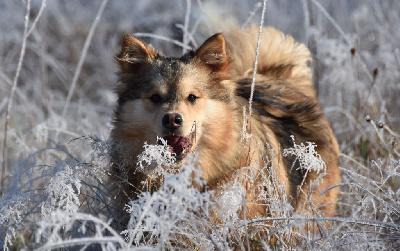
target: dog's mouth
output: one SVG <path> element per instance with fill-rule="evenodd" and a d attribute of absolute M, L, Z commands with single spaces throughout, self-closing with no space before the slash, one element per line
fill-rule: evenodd
<path fill-rule="evenodd" d="M 194 142 L 194 133 L 191 133 L 189 136 L 185 137 L 181 136 L 169 135 L 163 138 L 166 140 L 166 141 L 170 151 L 175 154 L 175 157 L 177 161 L 179 161 L 186 157 L 187 154 L 190 153 Z"/>

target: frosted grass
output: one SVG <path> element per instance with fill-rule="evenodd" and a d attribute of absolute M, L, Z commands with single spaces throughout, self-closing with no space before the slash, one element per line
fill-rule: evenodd
<path fill-rule="evenodd" d="M 216 199 L 212 191 L 201 193 L 190 185 L 195 177 L 201 185 L 196 157 L 178 173 L 167 173 L 163 188 L 152 194 L 143 192 L 139 199 L 129 204 L 130 222 L 122 235 L 114 230 L 109 215 L 111 198 L 107 190 L 109 149 L 111 143 L 107 141 L 115 96 L 112 92 L 115 81 L 116 66 L 113 60 L 123 33 L 134 33 L 172 56 L 194 47 L 221 27 L 228 26 L 227 18 L 221 15 L 217 24 L 209 20 L 211 11 L 206 1 L 134 1 L 90 3 L 70 3 L 66 5 L 58 1 L 20 1 L 4 0 L 0 10 L 0 119 L 5 125 L 0 136 L 2 143 L 2 197 L 0 201 L 0 242 L 7 251 L 9 247 L 44 250 L 55 248 L 71 248 L 113 250 L 122 249 L 126 250 L 182 247 L 188 248 L 229 250 L 236 246 L 242 249 L 255 246 L 264 248 L 351 249 L 396 249 L 400 246 L 399 207 L 400 154 L 399 139 L 400 118 L 398 114 L 399 100 L 400 57 L 399 50 L 400 33 L 398 28 L 400 4 L 395 1 L 380 2 L 369 0 L 350 5 L 343 1 L 328 3 L 317 1 L 286 2 L 282 1 L 247 2 L 235 1 L 229 4 L 218 3 L 217 9 L 232 8 L 237 25 L 246 25 L 250 22 L 272 24 L 278 28 L 293 34 L 301 41 L 315 41 L 313 66 L 319 77 L 316 82 L 320 101 L 328 118 L 331 122 L 341 147 L 341 167 L 343 178 L 337 218 L 306 217 L 296 214 L 282 196 L 284 192 L 274 180 L 262 176 L 266 190 L 260 194 L 271 211 L 271 216 L 250 221 L 239 217 L 238 210 L 243 208 L 244 189 L 238 184 L 245 179 L 251 180 L 263 174 L 238 175 L 224 188 Z M 305 170 L 319 170 L 322 176 L 324 166 L 312 142 L 303 143 L 293 140 L 293 147 L 283 150 L 285 154 L 295 156 Z M 173 159 L 162 145 L 147 145 L 148 153 L 142 155 L 142 167 L 172 163 Z M 322 236 L 310 231 L 296 231 L 306 222 L 313 222 L 322 225 Z M 252 229 L 262 225 L 268 232 L 258 236 Z M 273 172 L 267 159 L 263 169 L 267 174 Z M 216 225 L 210 210 L 222 220 Z M 252 137 L 243 127 L 243 140 Z M 330 229 L 321 224 L 328 221 Z"/>

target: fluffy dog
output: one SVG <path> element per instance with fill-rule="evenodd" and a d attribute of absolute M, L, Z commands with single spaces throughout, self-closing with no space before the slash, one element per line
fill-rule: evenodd
<path fill-rule="evenodd" d="M 179 170 L 180 165 L 185 161 L 189 153 L 197 153 L 204 181 L 209 189 L 217 190 L 232 179 L 232 175 L 243 167 L 262 170 L 266 164 L 267 158 L 274 171 L 270 173 L 285 189 L 287 198 L 298 212 L 307 209 L 305 201 L 311 198 L 311 203 L 322 211 L 324 216 L 332 216 L 335 212 L 338 192 L 338 188 L 331 189 L 321 195 L 322 191 L 341 182 L 338 157 L 339 148 L 331 128 L 322 111 L 313 88 L 311 68 L 307 65 L 311 60 L 309 51 L 305 45 L 298 43 L 291 37 L 270 27 L 264 28 L 261 42 L 255 86 L 252 93 L 251 87 L 256 55 L 258 28 L 252 27 L 244 30 L 237 29 L 226 33 L 216 34 L 207 39 L 200 47 L 179 57 L 168 57 L 131 35 L 124 35 L 120 53 L 116 57 L 120 67 L 119 84 L 116 90 L 118 100 L 111 138 L 121 146 L 113 148 L 112 155 L 114 182 L 119 184 L 123 192 L 116 196 L 117 206 L 122 209 L 124 204 L 133 199 L 142 191 L 153 191 L 161 185 L 162 179 L 152 183 L 145 182 L 149 177 L 137 167 L 137 157 L 143 150 L 143 143 L 157 144 L 157 137 L 163 138 L 176 159 L 175 169 Z M 295 156 L 288 155 L 284 158 L 282 151 L 293 146 L 293 137 L 297 143 L 314 142 L 317 150 L 326 165 L 326 174 L 319 186 L 311 186 L 311 182 L 318 177 L 317 171 L 301 168 Z M 268 210 L 263 205 L 247 203 L 246 208 L 248 219 L 266 216 Z M 253 191 L 257 184 L 247 182 L 244 187 Z M 252 114 L 249 113 L 249 99 L 252 94 Z M 257 196 L 249 194 L 247 200 Z M 247 132 L 248 137 L 243 137 L 243 131 Z"/>

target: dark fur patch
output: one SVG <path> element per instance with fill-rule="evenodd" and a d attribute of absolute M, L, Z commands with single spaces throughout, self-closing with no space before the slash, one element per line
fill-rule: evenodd
<path fill-rule="evenodd" d="M 290 64 L 282 64 L 278 65 L 269 65 L 268 67 L 264 66 L 258 69 L 256 73 L 261 74 L 267 76 L 274 77 L 280 79 L 284 79 L 290 77 L 291 74 L 294 67 L 294 65 Z"/>
<path fill-rule="evenodd" d="M 173 98 L 180 80 L 182 77 L 182 64 L 187 64 L 189 60 L 185 57 L 181 58 L 164 57 L 164 56 L 157 55 L 147 66 L 144 70 L 138 73 L 125 73 L 123 72 L 119 73 L 119 81 L 123 85 L 118 87 L 116 91 L 119 96 L 118 105 L 121 106 L 129 100 L 131 100 L 143 98 L 143 94 L 149 93 L 155 90 L 156 85 L 168 85 L 168 92 L 171 96 L 169 99 Z"/>
<path fill-rule="evenodd" d="M 282 149 L 293 148 L 293 141 L 290 136 L 294 136 L 297 144 L 307 142 L 315 142 L 319 146 L 325 142 L 326 135 L 321 135 L 313 128 L 301 126 L 303 123 L 321 125 L 320 121 L 324 119 L 324 116 L 317 101 L 305 95 L 289 84 L 278 80 L 271 80 L 272 84 L 266 83 L 256 83 L 255 89 L 253 95 L 253 106 L 257 115 L 268 117 L 268 125 L 277 137 Z M 295 161 L 295 156 L 288 156 L 283 159 L 289 175 L 289 180 L 292 185 L 290 193 L 293 198 L 297 198 L 297 188 L 303 181 L 305 174 L 305 170 L 301 170 L 298 161 Z M 249 101 L 250 95 L 252 78 L 238 80 L 237 94 Z"/>

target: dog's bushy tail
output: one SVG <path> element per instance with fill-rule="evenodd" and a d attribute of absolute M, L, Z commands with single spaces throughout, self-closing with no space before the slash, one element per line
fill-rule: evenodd
<path fill-rule="evenodd" d="M 312 72 L 309 66 L 311 59 L 311 54 L 307 47 L 303 44 L 296 42 L 292 36 L 283 33 L 271 27 L 265 27 L 263 30 L 259 56 L 257 73 L 265 77 L 279 80 L 284 79 L 293 83 L 304 94 L 310 97 L 315 97 L 315 94 L 312 83 Z M 226 33 L 225 36 L 229 55 L 232 59 L 231 67 L 234 75 L 239 76 L 248 77 L 252 75 L 254 67 L 259 30 L 258 26 L 253 26 L 246 29 L 236 29 Z"/>

